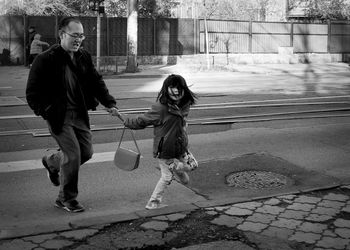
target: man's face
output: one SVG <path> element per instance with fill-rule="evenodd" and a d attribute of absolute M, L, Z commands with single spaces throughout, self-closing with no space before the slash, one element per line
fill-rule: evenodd
<path fill-rule="evenodd" d="M 84 34 L 82 33 L 84 32 L 82 24 L 77 22 L 71 21 L 68 26 L 64 28 L 63 29 L 60 33 L 61 45 L 67 52 L 77 52 L 82 42 L 85 38 Z"/>

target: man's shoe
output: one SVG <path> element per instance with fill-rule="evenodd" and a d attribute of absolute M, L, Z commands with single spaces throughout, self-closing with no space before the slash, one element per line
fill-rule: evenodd
<path fill-rule="evenodd" d="M 69 202 L 63 202 L 59 200 L 56 200 L 55 205 L 56 207 L 61 208 L 69 212 L 75 213 L 79 212 L 83 212 L 85 210 L 84 207 L 79 204 L 78 201 L 74 200 Z"/>
<path fill-rule="evenodd" d="M 47 156 L 44 156 L 42 159 L 42 163 L 43 165 L 46 169 L 48 173 L 47 172 L 48 176 L 48 177 L 54 186 L 58 186 L 60 185 L 59 176 L 59 172 L 56 170 L 52 170 L 48 165 L 47 160 Z"/>
<path fill-rule="evenodd" d="M 146 209 L 150 210 L 154 209 L 158 209 L 163 208 L 168 206 L 165 204 L 160 203 L 158 200 L 154 200 L 152 201 L 148 201 L 148 202 L 145 207 Z"/>

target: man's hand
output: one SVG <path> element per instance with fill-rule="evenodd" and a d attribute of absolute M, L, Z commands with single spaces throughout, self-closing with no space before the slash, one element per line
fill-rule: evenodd
<path fill-rule="evenodd" d="M 115 107 L 111 107 L 113 108 L 107 108 L 107 110 L 112 116 L 116 116 L 120 118 L 122 120 L 123 120 L 121 114 L 120 114 L 118 109 Z"/>

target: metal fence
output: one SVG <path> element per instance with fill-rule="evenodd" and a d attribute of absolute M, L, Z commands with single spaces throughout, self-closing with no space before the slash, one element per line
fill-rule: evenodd
<path fill-rule="evenodd" d="M 230 21 L 213 20 L 208 20 L 207 24 L 208 28 L 209 52 L 212 53 L 278 53 L 278 47 L 293 47 L 294 53 L 350 53 L 350 24 L 344 23 L 313 24 L 307 23 L 269 22 Z M 200 28 L 199 32 L 200 42 L 200 53 L 205 53 L 205 37 L 204 20 L 200 20 Z"/>
<path fill-rule="evenodd" d="M 214 20 L 208 20 L 209 53 L 278 53 L 278 47 L 293 47 L 295 53 L 350 53 L 350 23 L 342 23 L 314 24 L 281 22 L 261 22 Z M 204 20 L 190 19 L 138 18 L 138 55 L 142 56 L 163 55 L 187 55 L 205 53 L 205 43 Z M 5 50 L 9 50 L 13 62 L 24 63 L 24 49 L 27 42 L 26 32 L 29 26 L 35 26 L 37 32 L 42 35 L 42 40 L 51 44 L 58 43 L 57 28 L 60 17 L 54 16 L 0 16 L 0 54 Z M 103 17 L 101 21 L 101 56 L 125 56 L 127 48 L 127 18 L 109 18 Z M 96 29 L 97 23 L 95 17 L 81 17 L 86 38 L 83 45 L 92 55 L 96 55 Z"/>

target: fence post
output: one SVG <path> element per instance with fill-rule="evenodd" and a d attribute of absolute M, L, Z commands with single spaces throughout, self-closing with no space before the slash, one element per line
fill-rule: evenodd
<path fill-rule="evenodd" d="M 290 38 L 290 47 L 294 47 L 294 24 L 292 21 L 291 23 Z"/>
<path fill-rule="evenodd" d="M 55 15 L 55 32 L 54 36 L 55 34 L 56 43 L 60 42 L 59 41 L 58 32 L 58 17 L 59 16 Z"/>
<path fill-rule="evenodd" d="M 27 35 L 28 27 L 28 23 L 27 16 L 25 15 L 23 15 L 23 25 L 24 29 L 23 27 L 24 32 L 23 33 L 24 38 L 23 42 L 24 40 L 23 46 L 24 44 L 23 49 L 24 47 L 23 59 L 24 65 L 27 66 L 27 60 L 28 62 L 27 53 L 27 46 L 28 40 L 27 42 L 28 38 Z"/>
<path fill-rule="evenodd" d="M 252 20 L 250 20 L 249 23 L 249 53 L 252 53 L 252 38 L 253 40 L 252 35 Z"/>
<path fill-rule="evenodd" d="M 331 37 L 331 22 L 329 19 L 327 22 L 328 26 L 328 30 L 327 41 L 327 53 L 330 53 Z"/>
<path fill-rule="evenodd" d="M 153 55 L 157 55 L 156 46 L 157 48 L 156 39 L 157 41 L 156 36 L 157 25 L 157 21 L 156 17 L 153 17 Z"/>

